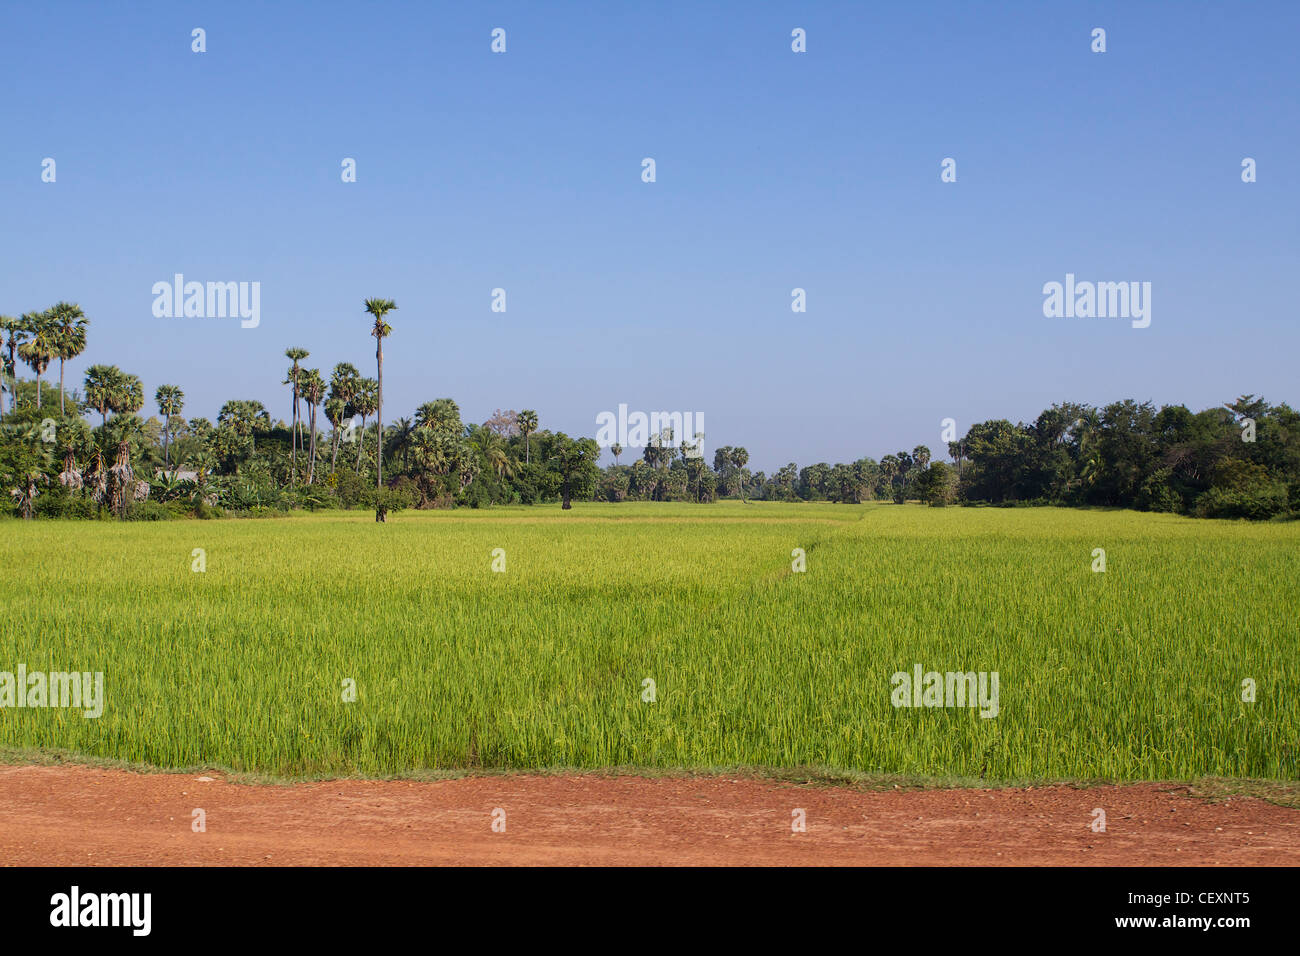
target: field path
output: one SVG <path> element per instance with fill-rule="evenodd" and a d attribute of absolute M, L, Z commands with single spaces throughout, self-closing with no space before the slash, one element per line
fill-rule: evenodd
<path fill-rule="evenodd" d="M 434 782 L 348 780 L 266 786 L 231 784 L 215 774 L 144 774 L 76 766 L 0 766 L 0 863 L 7 865 L 348 865 L 503 864 L 648 865 L 662 864 L 891 865 L 1001 864 L 1016 865 L 1300 865 L 1300 811 L 1240 796 L 1214 803 L 1192 796 L 1183 785 L 1154 784 L 1078 789 L 1063 786 L 997 790 L 864 791 L 720 777 L 652 778 L 629 776 L 489 776 Z M 1093 833 L 1089 827 L 1094 807 L 1106 810 L 1107 833 Z M 794 809 L 806 811 L 807 832 L 791 832 Z M 190 829 L 196 807 L 206 812 L 206 833 Z M 492 813 L 505 810 L 506 832 L 492 832 Z"/>

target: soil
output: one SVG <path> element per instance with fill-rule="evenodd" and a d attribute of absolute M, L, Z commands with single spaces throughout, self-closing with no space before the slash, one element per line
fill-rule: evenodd
<path fill-rule="evenodd" d="M 1211 803 L 1177 784 L 999 789 L 860 790 L 845 787 L 803 786 L 754 778 L 501 775 L 428 782 L 343 780 L 277 785 L 236 784 L 217 774 L 148 773 L 65 765 L 57 766 L 0 766 L 0 863 L 7 865 L 928 865 L 1300 865 L 1300 811 L 1239 795 Z M 1093 832 L 1094 808 L 1105 810 L 1105 832 Z M 793 832 L 796 809 L 804 811 L 807 832 Z M 194 832 L 195 809 L 204 810 L 205 832 Z"/>

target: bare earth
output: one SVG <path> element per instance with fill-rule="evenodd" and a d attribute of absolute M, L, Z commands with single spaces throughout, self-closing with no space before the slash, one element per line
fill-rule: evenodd
<path fill-rule="evenodd" d="M 629 776 L 488 776 L 438 782 L 349 780 L 265 787 L 230 783 L 213 774 L 143 774 L 75 766 L 0 766 L 0 863 L 7 865 L 985 865 L 1300 865 L 1300 811 L 1241 796 L 1214 803 L 1192 796 L 1186 787 L 1166 783 L 1080 789 L 1063 786 L 994 790 L 869 791 L 716 777 L 648 778 Z M 1106 810 L 1106 833 L 1092 833 L 1093 808 Z M 806 810 L 807 832 L 792 833 L 793 810 Z M 206 832 L 192 832 L 192 810 L 206 811 Z M 506 832 L 492 831 L 494 809 L 505 810 Z"/>

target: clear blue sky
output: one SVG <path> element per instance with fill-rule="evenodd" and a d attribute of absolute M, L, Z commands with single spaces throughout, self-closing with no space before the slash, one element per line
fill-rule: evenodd
<path fill-rule="evenodd" d="M 68 371 L 78 384 L 88 363 L 107 362 L 187 392 L 186 414 L 213 417 L 225 398 L 255 398 L 287 418 L 283 349 L 302 344 L 325 375 L 342 359 L 374 374 L 363 297 L 396 299 L 385 363 L 386 421 L 436 397 L 453 396 L 467 421 L 482 421 L 496 408 L 537 408 L 543 427 L 594 436 L 596 413 L 617 408 L 703 412 L 707 453 L 722 443 L 747 446 L 754 469 L 876 456 L 923 442 L 939 452 L 939 420 L 1029 419 L 1054 401 L 1134 398 L 1207 407 L 1248 391 L 1296 404 L 1300 230 L 1300 3 L 843 3 L 195 4 L 7 3 L 0 15 L 0 313 L 77 300 L 92 319 L 89 350 Z M 1070 272 L 1082 279 L 1151 281 L 1153 323 L 1043 317 L 1041 286 Z M 196 281 L 260 281 L 263 319 L 255 330 L 228 319 L 154 319 L 151 286 L 179 272 Z M 791 313 L 791 288 L 807 289 L 808 313 Z M 489 52 L 492 28 L 507 30 L 508 53 Z M 357 159 L 358 183 L 340 182 L 342 158 Z M 942 158 L 956 158 L 958 182 L 940 183 Z M 489 311 L 492 288 L 507 289 L 508 312 Z M 191 53 L 191 28 L 206 29 L 208 53 Z M 792 28 L 807 30 L 807 54 L 790 52 Z M 1107 29 L 1107 53 L 1090 52 L 1092 28 Z M 1239 164 L 1257 159 L 1258 183 L 1242 184 Z M 57 160 L 57 183 L 41 183 L 42 158 Z M 657 183 L 640 181 L 645 156 L 657 160 Z"/>

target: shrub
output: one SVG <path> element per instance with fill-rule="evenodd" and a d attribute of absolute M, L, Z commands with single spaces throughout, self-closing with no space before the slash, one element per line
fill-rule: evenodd
<path fill-rule="evenodd" d="M 352 472 L 344 470 L 335 473 L 335 493 L 342 508 L 351 509 L 362 503 L 362 497 L 367 491 L 371 490 L 368 483 L 360 476 Z"/>
<path fill-rule="evenodd" d="M 1255 482 L 1248 486 L 1229 489 L 1215 487 L 1208 490 L 1197 499 L 1194 513 L 1200 517 L 1223 518 L 1244 518 L 1254 520 L 1262 520 L 1286 513 L 1289 508 L 1287 488 L 1283 481 Z"/>
<path fill-rule="evenodd" d="M 151 521 L 170 520 L 175 517 L 174 513 L 165 503 L 149 500 L 135 502 L 127 510 L 127 519 L 135 521 Z"/>
<path fill-rule="evenodd" d="M 71 493 L 61 485 L 54 483 L 36 498 L 33 507 L 34 515 L 39 518 L 50 518 L 89 519 L 97 516 L 97 508 L 91 500 L 79 493 Z"/>

